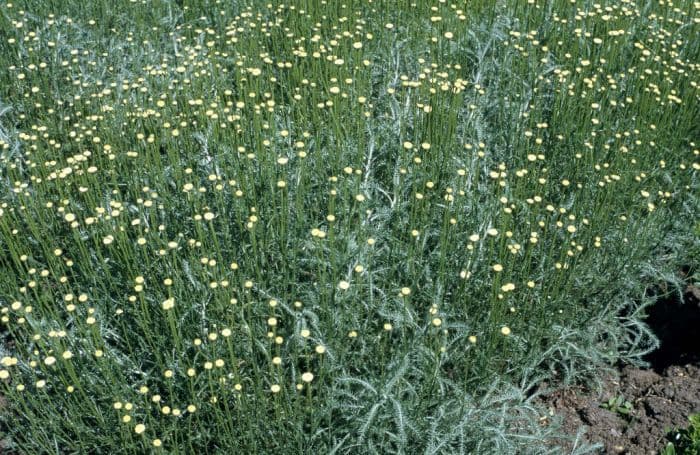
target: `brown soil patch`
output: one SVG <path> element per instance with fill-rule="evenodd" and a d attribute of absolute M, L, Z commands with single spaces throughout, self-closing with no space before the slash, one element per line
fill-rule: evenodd
<path fill-rule="evenodd" d="M 554 415 L 563 418 L 563 430 L 570 435 L 576 435 L 580 428 L 586 429 L 583 442 L 590 444 L 601 443 L 605 447 L 600 453 L 637 455 L 656 454 L 667 444 L 666 436 L 671 430 L 688 427 L 688 415 L 700 412 L 700 337 L 697 330 L 700 325 L 700 289 L 694 286 L 687 286 L 683 302 L 673 298 L 661 300 L 651 308 L 647 322 L 660 340 L 662 346 L 645 358 L 651 363 L 649 370 L 628 366 L 603 379 L 601 388 L 594 390 L 582 386 L 560 389 L 541 398 L 550 415 L 542 421 L 546 425 Z M 602 407 L 609 399 L 620 397 L 631 404 L 630 412 L 626 414 Z M 572 448 L 570 442 L 562 441 L 564 448 Z"/>
<path fill-rule="evenodd" d="M 572 436 L 583 426 L 586 431 L 583 441 L 590 444 L 601 443 L 605 446 L 602 453 L 613 454 L 657 454 L 666 444 L 665 436 L 671 430 L 678 427 L 686 427 L 688 414 L 700 412 L 700 367 L 691 365 L 669 367 L 661 374 L 648 370 L 630 367 L 623 368 L 618 378 L 611 377 L 604 380 L 602 391 L 597 393 L 582 387 L 563 389 L 549 395 L 542 400 L 552 415 L 563 416 L 563 430 Z M 631 412 L 626 415 L 602 408 L 602 404 L 616 396 L 622 396 L 633 405 Z"/>

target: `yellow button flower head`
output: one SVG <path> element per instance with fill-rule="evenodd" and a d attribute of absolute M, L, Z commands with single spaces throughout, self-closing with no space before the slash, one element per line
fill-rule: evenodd
<path fill-rule="evenodd" d="M 163 310 L 169 310 L 173 308 L 175 304 L 174 300 L 175 299 L 171 297 L 162 302 L 162 306 Z"/>
<path fill-rule="evenodd" d="M 512 283 L 507 283 L 500 287 L 503 292 L 509 292 L 514 290 L 515 289 L 515 285 Z"/>

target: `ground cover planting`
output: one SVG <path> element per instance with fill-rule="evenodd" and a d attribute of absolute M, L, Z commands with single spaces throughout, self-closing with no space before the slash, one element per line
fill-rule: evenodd
<path fill-rule="evenodd" d="M 699 266 L 700 77 L 700 3 L 689 0 L 473 0 L 304 0 L 290 1 L 152 0 L 88 1 L 19 0 L 0 3 L 0 434 L 5 451 L 21 453 L 576 453 L 590 453 L 603 446 L 547 413 L 539 395 L 544 389 L 601 381 L 603 371 L 619 363 L 641 366 L 661 343 L 645 321 L 655 300 L 684 292 Z"/>

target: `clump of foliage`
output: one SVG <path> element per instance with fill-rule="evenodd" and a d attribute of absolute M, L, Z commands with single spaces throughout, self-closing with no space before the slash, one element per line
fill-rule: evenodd
<path fill-rule="evenodd" d="M 668 443 L 661 452 L 662 455 L 695 455 L 700 454 L 700 414 L 689 415 L 689 424 L 688 428 L 670 432 L 668 438 L 671 442 Z"/>
<path fill-rule="evenodd" d="M 632 403 L 624 398 L 625 397 L 621 395 L 611 397 L 608 401 L 601 404 L 601 407 L 615 413 L 617 413 L 625 417 L 629 416 L 633 412 L 634 408 Z"/>

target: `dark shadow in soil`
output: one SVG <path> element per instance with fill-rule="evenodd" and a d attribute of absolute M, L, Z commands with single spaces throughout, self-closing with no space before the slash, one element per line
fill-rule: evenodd
<path fill-rule="evenodd" d="M 670 297 L 660 300 L 651 307 L 648 318 L 646 322 L 658 337 L 661 343 L 660 348 L 649 354 L 645 359 L 657 373 L 661 373 L 667 368 L 673 365 L 682 365 L 700 362 L 700 288 L 688 286 L 685 293 L 683 303 L 676 297 Z"/>

